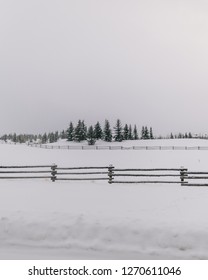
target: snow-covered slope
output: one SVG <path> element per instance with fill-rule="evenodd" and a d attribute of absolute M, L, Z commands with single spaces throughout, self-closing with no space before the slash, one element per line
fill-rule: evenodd
<path fill-rule="evenodd" d="M 188 187 L 182 187 L 178 185 L 110 185 L 105 182 L 58 182 L 53 183 L 49 180 L 22 180 L 16 181 L 0 180 L 0 259 L 12 258 L 19 259 L 23 258 L 50 259 L 150 259 L 208 259 L 208 223 L 206 215 L 208 208 L 208 188 Z M 112 163 L 117 167 L 178 167 L 182 165 L 193 170 L 208 170 L 208 151 L 135 151 L 131 150 L 101 151 L 89 151 L 49 150 L 34 148 L 23 145 L 12 145 L 0 144 L 1 165 L 24 164 L 50 164 L 54 162 L 62 166 L 108 165 Z M 190 146 L 194 146 L 192 140 L 186 140 Z M 170 145 L 166 141 L 162 140 L 162 145 Z M 198 145 L 202 145 L 198 139 Z"/>

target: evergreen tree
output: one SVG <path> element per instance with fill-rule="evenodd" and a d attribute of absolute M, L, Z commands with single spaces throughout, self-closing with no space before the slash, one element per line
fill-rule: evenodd
<path fill-rule="evenodd" d="M 188 137 L 188 138 L 192 138 L 192 136 L 191 132 L 189 132 Z"/>
<path fill-rule="evenodd" d="M 40 133 L 38 136 L 38 142 L 41 143 L 42 143 L 42 135 Z"/>
<path fill-rule="evenodd" d="M 132 128 L 130 124 L 129 127 L 129 131 L 128 136 L 128 140 L 133 140 Z"/>
<path fill-rule="evenodd" d="M 66 135 L 67 133 L 67 141 L 73 141 L 74 139 L 74 127 L 72 122 L 70 122 L 69 127 L 67 130 Z"/>
<path fill-rule="evenodd" d="M 147 126 L 145 126 L 144 133 L 144 139 L 149 139 L 150 138 L 149 134 L 149 130 L 148 130 Z"/>
<path fill-rule="evenodd" d="M 170 135 L 170 139 L 174 139 L 174 137 L 172 133 Z"/>
<path fill-rule="evenodd" d="M 12 139 L 12 140 L 15 144 L 17 141 L 17 137 L 16 133 L 14 133 Z"/>
<path fill-rule="evenodd" d="M 125 124 L 123 131 L 123 138 L 124 140 L 128 140 L 129 138 L 129 129 L 127 124 Z"/>
<path fill-rule="evenodd" d="M 114 129 L 115 135 L 114 133 L 114 137 L 115 141 L 120 142 L 123 140 L 123 136 L 122 129 L 123 131 L 122 127 L 121 122 L 118 118 L 115 126 Z"/>
<path fill-rule="evenodd" d="M 95 137 L 97 140 L 102 139 L 103 132 L 99 122 L 98 121 L 95 125 L 94 129 Z"/>
<path fill-rule="evenodd" d="M 44 133 L 41 139 L 41 143 L 43 144 L 47 143 L 48 139 L 47 135 L 48 134 Z"/>
<path fill-rule="evenodd" d="M 64 130 L 63 130 L 60 135 L 60 138 L 63 139 L 67 139 L 67 132 Z"/>
<path fill-rule="evenodd" d="M 145 128 L 146 127 L 142 126 L 141 135 L 141 139 L 145 139 Z"/>
<path fill-rule="evenodd" d="M 153 127 L 150 127 L 150 131 L 149 136 L 150 139 L 154 139 L 152 128 Z"/>
<path fill-rule="evenodd" d="M 6 142 L 7 142 L 8 137 L 6 133 L 5 135 L 2 136 L 1 139 L 2 140 Z"/>
<path fill-rule="evenodd" d="M 134 140 L 138 140 L 139 139 L 136 125 L 134 127 L 133 134 L 133 138 Z"/>
<path fill-rule="evenodd" d="M 59 138 L 59 132 L 57 130 L 54 135 L 55 140 L 54 138 L 55 142 L 57 142 Z"/>
<path fill-rule="evenodd" d="M 79 120 L 77 125 L 74 131 L 74 140 L 78 142 L 82 142 L 80 141 L 86 140 L 87 132 L 87 127 L 85 125 L 84 121 Z"/>
<path fill-rule="evenodd" d="M 75 126 L 74 133 L 74 140 L 78 142 L 82 141 L 81 140 L 81 136 L 82 124 L 81 120 L 79 120 L 76 127 Z"/>
<path fill-rule="evenodd" d="M 54 143 L 55 141 L 55 135 L 52 131 L 51 133 L 48 133 L 48 138 L 47 136 L 49 143 Z"/>
<path fill-rule="evenodd" d="M 108 120 L 105 120 L 105 122 L 103 132 L 103 140 L 107 142 L 111 142 L 112 140 L 112 132 L 110 126 L 110 124 Z"/>
<path fill-rule="evenodd" d="M 25 143 L 25 139 L 24 135 L 21 134 L 17 136 L 17 142 L 21 143 Z"/>
<path fill-rule="evenodd" d="M 87 133 L 87 140 L 89 145 L 94 145 L 96 141 L 95 134 L 95 130 L 94 132 L 93 126 L 90 126 Z"/>
<path fill-rule="evenodd" d="M 84 122 L 84 119 L 81 123 L 81 129 L 82 127 L 81 132 L 81 141 L 83 141 L 87 139 L 87 127 Z"/>

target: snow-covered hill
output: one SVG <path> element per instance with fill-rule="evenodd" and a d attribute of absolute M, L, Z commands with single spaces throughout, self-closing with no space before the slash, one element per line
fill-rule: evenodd
<path fill-rule="evenodd" d="M 208 208 L 208 188 L 190 187 L 182 187 L 178 185 L 110 185 L 105 182 L 58 182 L 53 183 L 49 180 L 22 180 L 16 181 L 0 180 L 0 259 L 32 259 L 126 259 L 208 259 L 208 223 L 206 215 Z M 26 164 L 50 164 L 55 162 L 61 166 L 107 165 L 112 164 L 118 167 L 136 167 L 140 168 L 157 167 L 176 167 L 184 166 L 192 170 L 208 170 L 208 151 L 160 151 L 106 150 L 102 151 L 62 150 L 51 150 L 34 148 L 23 145 L 14 145 L 0 144 L 1 165 Z M 203 146 L 206 140 L 193 140 L 176 140 L 156 140 L 158 145 L 176 145 Z"/>

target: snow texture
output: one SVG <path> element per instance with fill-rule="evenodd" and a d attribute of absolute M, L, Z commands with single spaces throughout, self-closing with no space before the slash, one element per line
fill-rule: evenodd
<path fill-rule="evenodd" d="M 7 259 L 208 259 L 208 221 L 207 217 L 208 207 L 208 187 L 182 187 L 176 184 L 153 185 L 149 184 L 120 184 L 110 185 L 106 182 L 79 182 L 57 181 L 53 183 L 48 179 L 38 179 L 34 180 L 0 180 L 0 259 Z M 61 166 L 105 166 L 111 164 L 117 167 L 149 168 L 154 167 L 178 168 L 184 166 L 193 171 L 208 171 L 208 151 L 188 150 L 175 151 L 141 150 L 104 150 L 86 151 L 78 150 L 50 150 L 19 145 L 0 144 L 1 165 L 36 164 L 50 164 L 55 163 Z M 204 140 L 189 139 L 191 140 L 168 140 L 134 141 L 134 145 L 144 145 L 148 144 L 169 146 L 171 145 L 208 146 L 208 142 Z"/>

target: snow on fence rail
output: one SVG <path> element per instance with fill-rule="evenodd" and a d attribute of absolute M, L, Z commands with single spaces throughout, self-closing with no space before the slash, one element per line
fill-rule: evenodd
<path fill-rule="evenodd" d="M 90 145 L 56 145 L 38 144 L 34 144 L 28 143 L 28 146 L 41 148 L 48 149 L 56 149 L 75 150 L 208 150 L 208 146 L 118 146 L 106 145 L 108 146 Z"/>
<path fill-rule="evenodd" d="M 113 165 L 97 167 L 60 167 L 55 164 L 50 165 L 41 165 L 19 166 L 0 166 L 0 179 L 50 179 L 52 182 L 64 180 L 71 181 L 95 181 L 97 180 L 106 181 L 110 184 L 128 183 L 146 184 L 144 183 L 159 184 L 180 184 L 183 186 L 208 186 L 208 171 L 196 172 L 190 171 L 186 168 L 183 167 L 179 168 L 152 168 L 138 169 L 122 168 L 124 169 L 115 168 Z"/>

